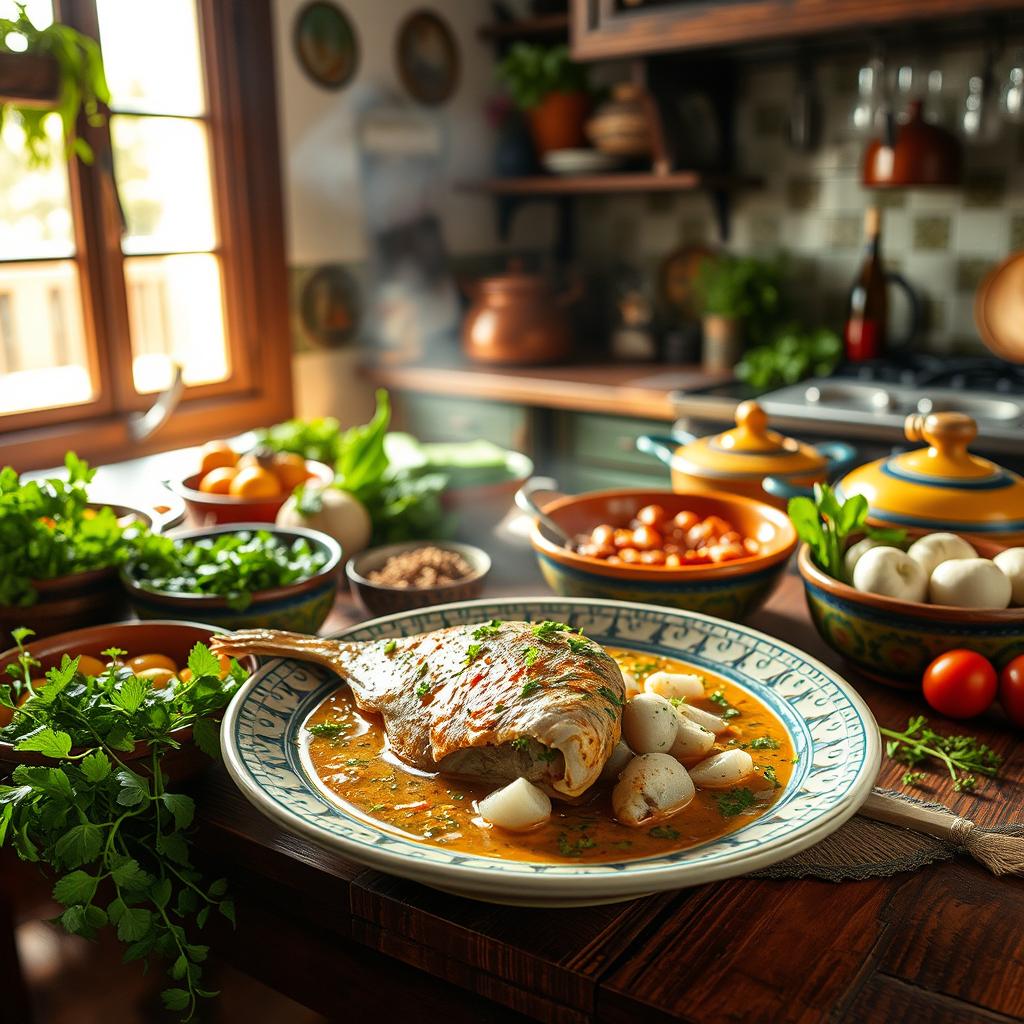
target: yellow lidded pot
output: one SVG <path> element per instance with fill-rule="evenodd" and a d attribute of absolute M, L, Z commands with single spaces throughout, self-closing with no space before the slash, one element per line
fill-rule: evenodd
<path fill-rule="evenodd" d="M 968 446 L 978 434 L 975 420 L 961 412 L 910 415 L 905 422 L 905 436 L 912 441 L 924 440 L 929 446 L 883 458 L 851 470 L 836 488 L 845 497 L 863 495 L 869 503 L 871 523 L 971 534 L 1013 545 L 1024 544 L 1024 478 L 968 451 Z"/>
<path fill-rule="evenodd" d="M 637 449 L 655 456 L 670 467 L 673 490 L 677 493 L 729 492 L 760 500 L 781 508 L 786 506 L 786 499 L 765 493 L 763 482 L 769 476 L 780 479 L 794 488 L 801 489 L 826 480 L 835 469 L 853 459 L 857 453 L 853 447 L 842 442 L 823 442 L 815 447 L 784 436 L 769 428 L 766 413 L 756 401 L 745 401 L 736 408 L 736 427 L 720 434 L 701 438 L 680 435 L 675 437 L 644 435 L 637 439 Z"/>

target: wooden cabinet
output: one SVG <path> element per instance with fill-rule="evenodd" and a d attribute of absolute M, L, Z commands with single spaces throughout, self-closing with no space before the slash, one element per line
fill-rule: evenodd
<path fill-rule="evenodd" d="M 530 433 L 529 417 L 525 408 L 504 403 L 483 401 L 402 391 L 393 393 L 395 409 L 395 428 L 408 431 L 423 441 L 464 441 L 484 439 L 507 448 L 529 451 Z"/>
<path fill-rule="evenodd" d="M 574 57 L 583 60 L 629 57 L 677 50 L 738 45 L 803 36 L 861 29 L 876 29 L 917 20 L 924 21 L 1023 9 L 1021 0 L 879 0 L 632 0 L 571 0 L 571 44 Z"/>

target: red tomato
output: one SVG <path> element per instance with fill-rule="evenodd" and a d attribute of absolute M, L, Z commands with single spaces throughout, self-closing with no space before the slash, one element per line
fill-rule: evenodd
<path fill-rule="evenodd" d="M 1014 725 L 1024 729 L 1024 655 L 1019 655 L 1006 664 L 1000 673 L 999 688 L 999 700 L 1007 716 Z"/>
<path fill-rule="evenodd" d="M 923 694 L 930 706 L 940 713 L 950 718 L 963 719 L 977 716 L 989 708 L 996 696 L 997 680 L 995 669 L 988 660 L 976 652 L 965 649 L 954 649 L 939 656 L 928 666 L 923 675 Z"/>

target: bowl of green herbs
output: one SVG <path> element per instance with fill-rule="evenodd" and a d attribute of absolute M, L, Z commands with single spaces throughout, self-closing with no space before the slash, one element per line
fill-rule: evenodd
<path fill-rule="evenodd" d="M 121 579 L 134 612 L 142 619 L 171 618 L 207 622 L 225 630 L 259 626 L 314 634 L 328 614 L 335 600 L 342 549 L 334 539 L 320 532 L 297 527 L 286 528 L 258 523 L 234 524 L 176 533 L 172 536 L 147 535 L 136 540 L 132 554 L 121 570 Z"/>
<path fill-rule="evenodd" d="M 96 472 L 71 452 L 64 459 L 68 478 L 24 479 L 11 467 L 0 469 L 0 646 L 7 646 L 12 629 L 25 626 L 41 636 L 122 617 L 127 608 L 117 576 L 119 566 L 127 556 L 131 537 L 151 526 L 151 519 L 142 511 L 128 507 L 90 502 L 87 490 Z"/>

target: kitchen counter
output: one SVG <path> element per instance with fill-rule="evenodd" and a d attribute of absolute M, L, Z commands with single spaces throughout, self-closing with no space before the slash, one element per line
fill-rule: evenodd
<path fill-rule="evenodd" d="M 548 409 L 604 413 L 672 422 L 677 416 L 669 394 L 675 390 L 687 391 L 730 380 L 731 373 L 708 373 L 698 365 L 626 364 L 575 365 L 530 367 L 495 367 L 461 363 L 452 365 L 367 364 L 361 372 L 372 385 L 395 390 L 438 395 L 467 396 L 477 399 Z"/>
<path fill-rule="evenodd" d="M 508 1024 L 533 1020 L 566 1024 L 736 1020 L 847 1024 L 865 1021 L 1010 1021 L 1024 1015 L 1024 963 L 1016 953 L 1024 910 L 1024 878 L 996 878 L 965 856 L 890 876 L 838 884 L 812 879 L 777 881 L 742 877 L 611 905 L 565 910 L 510 908 L 473 902 L 366 869 L 284 830 L 251 807 L 219 767 L 197 783 L 198 844 L 204 857 L 229 877 L 238 912 L 237 931 L 212 918 L 207 932 L 214 954 L 334 1020 L 344 999 L 344 1015 Z M 994 714 L 966 726 L 1007 758 L 1001 780 L 983 780 L 976 793 L 955 793 L 939 771 L 930 771 L 924 798 L 942 801 L 983 826 L 1021 820 L 1024 743 Z M 809 620 L 799 578 L 793 572 L 750 623 L 838 667 L 842 661 L 820 640 Z M 924 707 L 915 695 L 877 685 L 841 666 L 882 724 L 899 727 Z M 545 591 L 532 560 L 519 558 L 515 580 L 497 564 L 488 596 L 526 595 Z M 359 621 L 359 611 L 342 595 L 324 633 Z M 883 757 L 880 785 L 899 788 L 903 766 Z M 939 720 L 939 728 L 954 732 L 956 724 Z"/>

